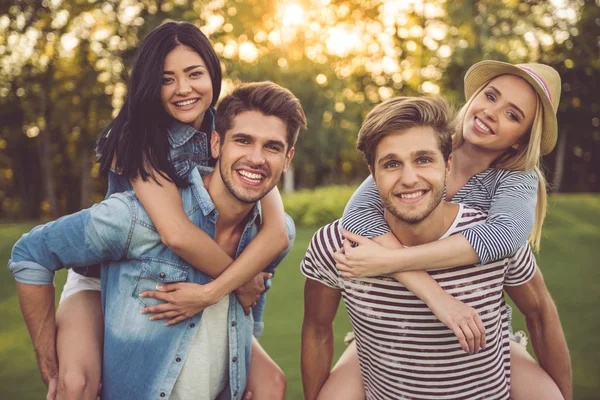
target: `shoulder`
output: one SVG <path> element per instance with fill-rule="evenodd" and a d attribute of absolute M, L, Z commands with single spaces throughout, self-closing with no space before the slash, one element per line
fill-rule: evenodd
<path fill-rule="evenodd" d="M 537 186 L 539 180 L 537 175 L 534 170 L 513 170 L 495 169 L 489 176 L 494 182 L 496 186 L 500 186 L 533 185 Z"/>
<path fill-rule="evenodd" d="M 343 246 L 343 237 L 340 230 L 340 220 L 337 220 L 320 228 L 315 232 L 309 244 L 309 250 L 316 251 L 323 254 L 327 253 L 332 254 Z"/>
<path fill-rule="evenodd" d="M 485 223 L 488 215 L 487 213 L 481 209 L 461 203 L 456 203 L 460 206 L 454 222 L 449 230 L 448 234 L 454 234 L 478 225 Z"/>

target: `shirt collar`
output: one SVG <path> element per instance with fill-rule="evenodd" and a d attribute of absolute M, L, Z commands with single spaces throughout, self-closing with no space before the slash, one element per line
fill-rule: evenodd
<path fill-rule="evenodd" d="M 190 172 L 189 178 L 194 195 L 202 211 L 204 216 L 206 216 L 215 211 L 216 207 L 211 198 L 205 186 L 202 177 L 214 171 L 213 167 L 198 166 Z M 255 204 L 249 214 L 248 224 L 249 223 L 257 222 L 262 225 L 262 209 L 260 201 L 255 203 Z"/>
<path fill-rule="evenodd" d="M 177 148 L 188 142 L 196 133 L 201 132 L 206 134 L 210 139 L 210 134 L 214 129 L 214 120 L 215 112 L 213 107 L 209 107 L 206 111 L 201 129 L 204 131 L 208 130 L 208 133 L 196 130 L 191 126 L 173 118 L 167 130 L 168 132 L 168 139 L 170 144 L 173 148 Z"/>

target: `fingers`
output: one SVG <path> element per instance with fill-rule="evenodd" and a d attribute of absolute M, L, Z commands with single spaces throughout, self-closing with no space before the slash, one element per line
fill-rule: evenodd
<path fill-rule="evenodd" d="M 260 274 L 263 280 L 271 279 L 273 275 L 271 274 L 273 273 L 261 272 Z"/>
<path fill-rule="evenodd" d="M 46 400 L 55 400 L 57 394 L 58 378 L 53 378 L 49 380 L 48 385 L 48 391 L 46 396 Z"/>
<path fill-rule="evenodd" d="M 156 286 L 156 290 L 160 291 L 161 292 L 171 292 L 179 289 L 178 283 L 172 283 L 170 284 L 160 284 Z"/>
<path fill-rule="evenodd" d="M 170 298 L 171 294 L 169 293 L 165 293 L 157 291 L 145 291 L 139 294 L 140 299 L 141 298 L 152 298 L 163 301 L 169 301 L 171 297 Z"/>
<path fill-rule="evenodd" d="M 253 396 L 252 392 L 249 391 L 244 394 L 243 400 L 251 400 Z"/>
<path fill-rule="evenodd" d="M 343 252 L 338 251 L 334 253 L 333 252 L 333 257 L 336 262 L 343 264 L 347 264 L 347 258 L 345 253 Z"/>
<path fill-rule="evenodd" d="M 170 303 L 165 303 L 159 305 L 146 307 L 141 310 L 140 313 L 142 314 L 159 313 L 163 312 L 172 311 L 176 309 L 176 306 Z"/>
<path fill-rule="evenodd" d="M 184 315 L 182 314 L 172 319 L 165 323 L 166 326 L 171 326 L 177 324 L 191 318 L 186 315 Z"/>
<path fill-rule="evenodd" d="M 349 231 L 342 229 L 341 232 L 345 239 L 349 240 L 358 244 L 364 244 L 370 241 L 370 239 L 364 237 L 359 235 L 357 235 Z"/>
<path fill-rule="evenodd" d="M 485 348 L 486 340 L 486 336 L 485 331 L 486 333 L 485 327 L 479 315 L 478 313 L 475 319 L 475 322 L 479 330 L 481 336 L 480 343 L 480 348 L 483 349 Z"/>
<path fill-rule="evenodd" d="M 174 310 L 172 311 L 168 311 L 152 315 L 149 319 L 153 321 L 155 320 L 168 319 L 175 318 L 182 315 L 180 311 Z"/>
<path fill-rule="evenodd" d="M 449 326 L 449 327 L 454 333 L 457 338 L 462 349 L 467 353 L 469 353 L 469 348 L 468 343 L 464 334 L 460 326 L 456 325 L 452 325 L 454 326 Z"/>
<path fill-rule="evenodd" d="M 249 315 L 251 311 L 251 307 L 249 306 L 243 306 L 244 313 L 245 315 Z"/>
<path fill-rule="evenodd" d="M 352 252 L 352 244 L 348 239 L 344 239 L 343 245 L 344 253 L 347 255 Z"/>
<path fill-rule="evenodd" d="M 475 348 L 475 336 L 470 327 L 468 323 L 464 323 L 460 325 L 460 327 L 466 340 L 468 350 L 466 351 L 470 354 L 474 354 Z"/>

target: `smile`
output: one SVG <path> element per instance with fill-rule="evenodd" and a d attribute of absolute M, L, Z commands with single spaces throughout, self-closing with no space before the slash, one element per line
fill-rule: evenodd
<path fill-rule="evenodd" d="M 474 117 L 474 123 L 478 129 L 485 133 L 487 133 L 494 134 L 492 130 L 478 118 L 476 117 Z"/>
<path fill-rule="evenodd" d="M 422 196 L 427 192 L 424 191 L 416 191 L 418 192 L 407 193 L 403 193 L 399 195 L 400 198 L 405 199 L 415 199 Z"/>
<path fill-rule="evenodd" d="M 265 178 L 265 176 L 261 174 L 254 173 L 244 170 L 237 170 L 236 172 L 241 176 L 242 180 L 252 184 L 260 184 Z"/>
<path fill-rule="evenodd" d="M 176 102 L 174 104 L 175 106 L 180 107 L 184 107 L 195 103 L 199 101 L 199 98 L 195 98 L 197 99 L 192 99 Z"/>

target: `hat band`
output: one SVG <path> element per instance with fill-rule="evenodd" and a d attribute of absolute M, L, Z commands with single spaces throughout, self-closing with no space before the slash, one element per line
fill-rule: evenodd
<path fill-rule="evenodd" d="M 520 66 L 519 67 L 519 68 L 525 71 L 539 83 L 542 88 L 552 104 L 552 97 L 551 95 L 548 87 L 543 79 L 533 71 L 526 67 Z"/>

